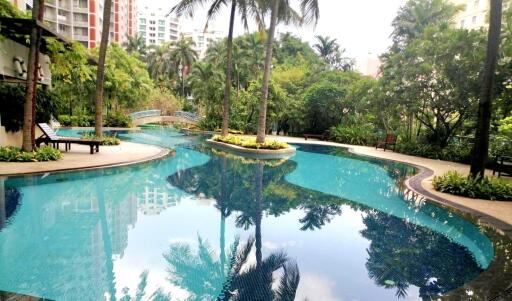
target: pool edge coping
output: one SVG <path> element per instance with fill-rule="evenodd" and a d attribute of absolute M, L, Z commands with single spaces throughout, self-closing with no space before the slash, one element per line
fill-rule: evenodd
<path fill-rule="evenodd" d="M 73 168 L 73 167 L 31 172 L 23 172 L 8 174 L 1 174 L 0 178 L 16 177 L 21 176 L 30 176 L 51 173 L 74 172 L 82 171 L 99 169 L 104 168 L 110 168 L 126 166 L 149 162 L 166 158 L 167 157 L 174 156 L 176 152 L 174 149 L 166 148 L 161 147 L 156 145 L 150 145 L 159 149 L 158 153 L 147 157 L 135 160 L 128 160 L 119 162 L 111 163 L 107 163 Z M 130 143 L 142 145 L 146 146 L 146 144 L 131 142 Z"/>

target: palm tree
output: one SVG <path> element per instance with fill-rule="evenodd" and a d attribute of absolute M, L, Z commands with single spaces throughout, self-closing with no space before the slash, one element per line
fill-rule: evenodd
<path fill-rule="evenodd" d="M 249 15 L 256 16 L 256 21 L 262 21 L 258 12 L 257 1 L 253 0 L 231 0 L 230 17 L 227 41 L 227 47 L 226 74 L 223 107 L 223 116 L 222 135 L 225 136 L 228 134 L 229 122 L 230 98 L 232 82 L 233 50 L 233 35 L 235 14 L 238 6 L 238 10 L 245 28 L 248 29 L 248 23 Z M 175 12 L 179 15 L 186 14 L 192 17 L 197 6 L 204 4 L 205 0 L 181 0 L 177 5 L 172 8 L 171 12 Z M 217 16 L 221 8 L 228 5 L 229 1 L 227 0 L 213 0 L 211 5 L 208 10 L 207 17 L 207 21 L 205 27 L 206 31 L 209 22 Z"/>
<path fill-rule="evenodd" d="M 331 56 L 335 54 L 339 49 L 339 44 L 337 43 L 337 39 L 332 39 L 328 36 L 315 35 L 315 39 L 316 38 L 318 42 L 317 43 L 313 45 L 313 48 L 317 50 L 318 54 L 325 60 L 326 60 Z"/>
<path fill-rule="evenodd" d="M 300 0 L 300 4 L 302 15 L 299 19 L 295 11 L 291 8 L 289 0 L 266 0 L 265 3 L 270 10 L 270 23 L 267 35 L 267 44 L 262 86 L 261 101 L 260 99 L 257 138 L 257 143 L 264 143 L 266 134 L 266 115 L 268 94 L 269 82 L 271 70 L 274 36 L 278 21 L 283 21 L 286 23 L 297 23 L 301 24 L 306 23 L 316 23 L 319 18 L 319 11 L 318 0 Z"/>
<path fill-rule="evenodd" d="M 194 62 L 198 59 L 198 52 L 194 49 L 195 45 L 194 41 L 190 38 L 182 36 L 178 41 L 172 42 L 169 46 L 169 59 L 176 67 L 181 64 L 184 67 L 190 68 Z"/>
<path fill-rule="evenodd" d="M 206 116 L 210 116 L 215 113 L 216 103 L 207 103 L 219 98 L 212 96 L 218 93 L 218 88 L 222 86 L 223 75 L 214 65 L 208 62 L 196 62 L 193 66 L 188 82 L 198 103 L 205 103 L 207 108 L 212 111 L 207 111 Z"/>
<path fill-rule="evenodd" d="M 30 44 L 27 75 L 26 86 L 26 90 L 24 106 L 23 131 L 23 138 L 22 147 L 24 151 L 32 151 L 34 147 L 34 133 L 35 111 L 35 105 L 37 81 L 38 73 L 39 49 L 41 41 L 41 31 L 42 30 L 35 26 L 31 28 L 30 40 Z M 33 2 L 32 15 L 32 19 L 34 22 L 38 20 L 42 22 L 44 11 L 44 0 L 37 0 Z"/>
<path fill-rule="evenodd" d="M 103 136 L 102 135 L 103 103 L 103 94 L 105 71 L 105 62 L 108 43 L 110 32 L 110 21 L 112 0 L 106 0 L 104 3 L 103 19 L 102 34 L 101 38 L 99 54 L 97 70 L 96 88 L 95 99 L 95 135 L 99 137 Z"/>
<path fill-rule="evenodd" d="M 148 48 L 146 60 L 148 71 L 151 77 L 156 81 L 162 76 L 169 74 L 170 71 L 175 69 L 169 59 L 169 42 L 161 45 L 150 45 Z"/>
<path fill-rule="evenodd" d="M 489 29 L 488 33 L 487 52 L 481 95 L 479 102 L 478 118 L 471 164 L 470 173 L 473 177 L 479 176 L 483 177 L 485 172 L 485 164 L 488 158 L 489 140 L 489 132 L 492 112 L 491 109 L 493 95 L 492 95 L 494 83 L 496 65 L 498 57 L 498 52 L 500 41 L 502 10 L 502 0 L 491 0 L 490 19 Z"/>
<path fill-rule="evenodd" d="M 141 59 L 145 58 L 147 51 L 145 40 L 142 36 L 138 35 L 135 35 L 127 38 L 129 39 L 123 45 L 128 53 L 134 53 L 138 55 Z"/>

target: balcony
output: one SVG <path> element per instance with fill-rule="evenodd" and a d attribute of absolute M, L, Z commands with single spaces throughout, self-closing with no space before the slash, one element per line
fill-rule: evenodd
<path fill-rule="evenodd" d="M 88 41 L 88 36 L 86 35 L 78 34 L 74 34 L 73 37 L 74 40 L 81 41 Z"/>

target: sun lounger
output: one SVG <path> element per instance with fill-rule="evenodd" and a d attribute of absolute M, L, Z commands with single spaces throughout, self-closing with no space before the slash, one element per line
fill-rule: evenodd
<path fill-rule="evenodd" d="M 65 145 L 65 149 L 66 151 L 71 149 L 71 144 L 89 145 L 90 149 L 90 154 L 93 154 L 95 152 L 99 152 L 99 146 L 102 142 L 98 140 L 81 139 L 77 138 L 70 138 L 66 137 L 58 136 L 48 124 L 44 123 L 38 123 L 38 127 L 40 128 L 43 133 L 40 137 L 36 139 L 36 145 L 38 146 L 42 143 L 48 145 L 52 144 L 54 147 L 59 148 L 59 144 L 62 143 Z"/>

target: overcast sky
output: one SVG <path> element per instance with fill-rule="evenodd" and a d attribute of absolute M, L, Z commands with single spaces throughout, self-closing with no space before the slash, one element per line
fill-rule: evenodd
<path fill-rule="evenodd" d="M 278 32 L 284 32 L 289 31 L 309 42 L 314 43 L 315 35 L 326 35 L 336 39 L 341 46 L 346 49 L 348 55 L 357 59 L 362 59 L 371 56 L 376 56 L 384 52 L 390 44 L 391 23 L 400 6 L 404 4 L 406 0 L 320 0 L 320 19 L 316 27 L 308 26 L 300 28 L 287 27 L 282 25 L 278 26 Z M 206 9 L 202 9 L 196 15 L 193 20 L 188 18 L 183 21 L 185 27 L 204 28 Z M 227 32 L 229 15 L 227 7 L 210 28 Z M 161 6 L 163 8 L 171 8 L 178 0 L 138 0 L 139 5 Z M 244 34 L 241 24 L 238 21 L 235 25 L 235 35 Z"/>

